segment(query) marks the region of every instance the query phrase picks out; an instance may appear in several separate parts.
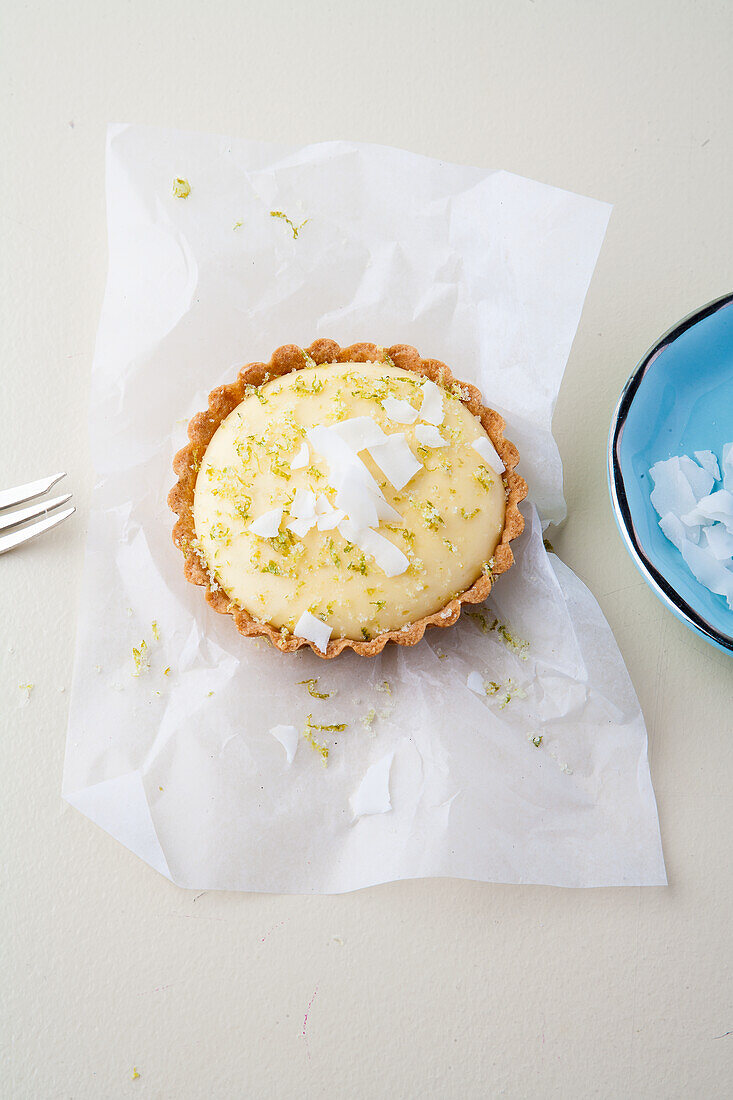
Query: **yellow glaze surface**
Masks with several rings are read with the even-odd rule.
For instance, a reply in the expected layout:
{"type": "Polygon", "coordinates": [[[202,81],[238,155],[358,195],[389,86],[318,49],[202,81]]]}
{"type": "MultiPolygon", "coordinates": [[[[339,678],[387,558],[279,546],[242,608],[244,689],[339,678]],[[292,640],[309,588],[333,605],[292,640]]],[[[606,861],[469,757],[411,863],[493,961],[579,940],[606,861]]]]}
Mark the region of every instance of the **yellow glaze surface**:
{"type": "Polygon", "coordinates": [[[454,395],[442,390],[445,419],[438,429],[450,444],[442,449],[420,446],[414,432],[420,421],[408,426],[390,419],[379,401],[386,396],[406,400],[419,410],[421,377],[384,363],[345,363],[306,368],[272,380],[248,394],[221,425],[207,447],[196,481],[194,519],[198,545],[212,576],[236,604],[260,620],[291,632],[302,613],[309,610],[332,626],[332,637],[361,638],[400,628],[438,609],[475,581],[493,554],[504,524],[505,494],[501,477],[488,468],[471,443],[486,435],[481,424],[454,395]],[[306,429],[361,416],[369,416],[388,434],[404,432],[412,453],[424,465],[399,492],[392,487],[366,450],[359,455],[380,486],[388,502],[401,514],[403,523],[381,522],[377,531],[406,553],[410,565],[403,574],[388,578],[371,557],[344,539],[338,530],[310,530],[301,540],[287,529],[290,503],[298,487],[334,498],[328,463],[310,448],[310,465],[293,471],[290,464],[303,445],[306,429]],[[268,510],[284,508],[278,536],[262,539],[248,530],[249,524],[268,510]]]}

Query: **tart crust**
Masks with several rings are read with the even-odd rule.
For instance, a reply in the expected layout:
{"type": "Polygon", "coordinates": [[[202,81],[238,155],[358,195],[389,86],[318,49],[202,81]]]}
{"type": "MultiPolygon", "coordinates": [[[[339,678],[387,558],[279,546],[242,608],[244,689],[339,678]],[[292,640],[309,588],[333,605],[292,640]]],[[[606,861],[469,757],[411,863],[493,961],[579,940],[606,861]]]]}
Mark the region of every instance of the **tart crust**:
{"type": "Polygon", "coordinates": [[[242,367],[235,382],[215,388],[209,395],[208,410],[194,415],[188,425],[189,443],[174,456],[173,469],[179,479],[168,495],[169,506],[179,517],[173,529],[173,541],[185,556],[184,573],[189,582],[206,588],[205,599],[216,612],[230,615],[243,636],[264,636],[282,652],[293,652],[307,645],[320,657],[333,658],[347,648],[363,656],[375,656],[390,642],[410,646],[417,644],[429,626],[449,627],[459,618],[463,604],[482,603],[489,594],[494,578],[508,570],[514,561],[510,542],[521,534],[525,524],[517,504],[527,496],[527,483],[514,470],[520,458],[516,446],[503,436],[505,422],[498,413],[482,404],[480,391],[471,384],[456,380],[447,365],[436,359],[422,359],[413,346],[397,344],[387,349],[371,343],[359,343],[343,348],[329,339],[318,339],[306,349],[291,344],[276,349],[269,363],[254,362],[242,367]],[[451,599],[441,609],[402,628],[384,632],[367,641],[341,637],[330,640],[325,653],[308,640],[281,631],[268,623],[259,621],[242,608],[238,608],[212,578],[192,544],[196,538],[193,511],[198,466],[209,443],[223,421],[245,397],[247,386],[258,386],[271,379],[308,366],[329,364],[335,362],[384,362],[420,374],[446,389],[457,388],[462,404],[479,420],[507,469],[501,476],[507,493],[504,527],[495,549],[491,574],[482,573],[468,589],[451,599]]]}

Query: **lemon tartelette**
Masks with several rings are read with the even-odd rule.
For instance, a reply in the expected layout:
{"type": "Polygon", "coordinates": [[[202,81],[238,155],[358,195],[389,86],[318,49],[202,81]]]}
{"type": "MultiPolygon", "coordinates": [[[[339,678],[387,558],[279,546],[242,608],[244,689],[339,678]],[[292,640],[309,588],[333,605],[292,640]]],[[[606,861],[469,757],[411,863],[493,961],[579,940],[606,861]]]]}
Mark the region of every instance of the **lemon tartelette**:
{"type": "Polygon", "coordinates": [[[504,437],[502,417],[482,405],[476,388],[454,381],[445,364],[420,358],[413,347],[360,344],[343,349],[331,341],[319,340],[306,350],[289,345],[277,350],[269,364],[255,363],[242,369],[236,382],[211,392],[208,412],[195,415],[189,426],[189,444],[176,456],[174,467],[180,479],[168,498],[178,517],[173,539],[185,554],[187,579],[207,587],[207,600],[216,610],[230,613],[242,634],[262,634],[286,652],[307,644],[322,656],[334,656],[345,647],[370,656],[390,641],[415,645],[428,625],[449,625],[459,616],[461,604],[483,601],[495,577],[513,563],[509,542],[524,526],[516,504],[526,495],[526,485],[514,471],[519,455],[504,437]]]}

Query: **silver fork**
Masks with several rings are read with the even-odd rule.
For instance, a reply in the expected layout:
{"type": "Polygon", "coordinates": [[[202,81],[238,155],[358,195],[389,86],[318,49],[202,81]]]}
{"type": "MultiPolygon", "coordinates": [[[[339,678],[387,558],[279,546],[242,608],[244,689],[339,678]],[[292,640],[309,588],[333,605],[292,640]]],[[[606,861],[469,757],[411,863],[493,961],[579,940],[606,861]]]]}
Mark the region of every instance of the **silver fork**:
{"type": "Polygon", "coordinates": [[[16,506],[44,495],[55,484],[66,475],[62,472],[18,487],[0,491],[0,532],[11,531],[0,535],[0,555],[58,525],[75,512],[75,506],[53,511],[68,502],[72,494],[68,493],[54,498],[38,502],[27,507],[16,510],[16,506]],[[44,517],[33,523],[28,522],[38,517],[44,517]],[[23,523],[29,525],[20,527],[23,523]]]}

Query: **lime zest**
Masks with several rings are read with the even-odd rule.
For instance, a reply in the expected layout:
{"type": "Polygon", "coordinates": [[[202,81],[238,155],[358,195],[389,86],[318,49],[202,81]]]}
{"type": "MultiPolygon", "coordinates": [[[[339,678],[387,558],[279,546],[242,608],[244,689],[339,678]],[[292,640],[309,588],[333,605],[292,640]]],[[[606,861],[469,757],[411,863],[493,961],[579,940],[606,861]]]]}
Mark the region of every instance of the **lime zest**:
{"type": "Polygon", "coordinates": [[[363,716],[362,720],[362,724],[365,729],[370,730],[374,720],[377,716],[376,710],[374,708],[370,708],[366,715],[363,716]]]}
{"type": "Polygon", "coordinates": [[[317,395],[323,391],[325,384],[324,380],[317,377],[313,377],[310,382],[301,376],[297,377],[292,386],[293,391],[300,396],[317,395]]]}
{"type": "Polygon", "coordinates": [[[135,667],[132,674],[135,678],[150,670],[150,660],[148,650],[148,645],[145,639],[142,639],[138,647],[133,647],[132,651],[133,659],[135,667]]]}
{"type": "Polygon", "coordinates": [[[474,472],[473,477],[484,490],[488,492],[493,487],[494,482],[485,466],[480,465],[478,469],[474,472]]]}
{"type": "Polygon", "coordinates": [[[466,609],[465,614],[477,623],[483,633],[496,632],[510,651],[516,653],[522,660],[526,660],[529,647],[529,642],[511,633],[507,625],[502,623],[496,618],[490,621],[483,611],[476,610],[472,611],[466,609]]]}
{"type": "Polygon", "coordinates": [[[482,632],[486,634],[497,628],[498,624],[498,619],[494,619],[490,624],[486,616],[486,615],[479,611],[472,611],[466,610],[465,613],[468,617],[477,623],[482,632]]]}
{"type": "Polygon", "coordinates": [[[443,518],[431,500],[421,501],[411,496],[408,499],[411,506],[417,510],[422,514],[424,520],[425,526],[434,531],[445,522],[443,518]]]}
{"type": "Polygon", "coordinates": [[[347,728],[347,723],[325,724],[318,724],[314,723],[312,714],[308,714],[305,721],[305,726],[303,732],[303,737],[310,743],[312,748],[321,755],[324,767],[327,766],[329,754],[329,746],[324,742],[317,739],[314,735],[314,731],[335,732],[341,732],[347,728]]]}
{"type": "Polygon", "coordinates": [[[491,687],[497,689],[486,694],[497,694],[500,690],[502,694],[502,698],[499,704],[499,709],[503,709],[515,698],[522,699],[526,698],[526,691],[520,687],[515,685],[511,679],[508,679],[504,685],[496,685],[492,683],[491,687]]]}
{"type": "Polygon", "coordinates": [[[247,383],[244,388],[245,396],[254,396],[263,404],[267,403],[267,399],[261,390],[261,388],[251,383],[247,383]]]}
{"type": "Polygon", "coordinates": [[[296,226],[292,220],[283,212],[278,210],[270,210],[270,216],[274,218],[278,218],[286,222],[291,228],[293,239],[297,239],[300,232],[307,223],[309,219],[305,219],[301,224],[296,226]]]}
{"type": "Polygon", "coordinates": [[[529,642],[520,638],[516,637],[510,633],[506,625],[499,623],[496,627],[498,633],[509,650],[516,653],[523,660],[527,659],[527,651],[529,647],[529,642]]]}
{"type": "Polygon", "coordinates": [[[365,554],[361,553],[358,563],[353,563],[355,562],[348,563],[347,568],[352,571],[357,572],[363,575],[368,575],[368,569],[365,554]]]}
{"type": "Polygon", "coordinates": [[[330,698],[333,693],[329,692],[321,692],[317,690],[318,678],[313,678],[300,681],[296,684],[306,686],[309,694],[314,698],[321,699],[325,699],[330,698]]]}
{"type": "Polygon", "coordinates": [[[287,529],[279,532],[277,535],[266,540],[271,546],[276,551],[287,557],[291,552],[295,546],[296,540],[292,531],[287,529]]]}

